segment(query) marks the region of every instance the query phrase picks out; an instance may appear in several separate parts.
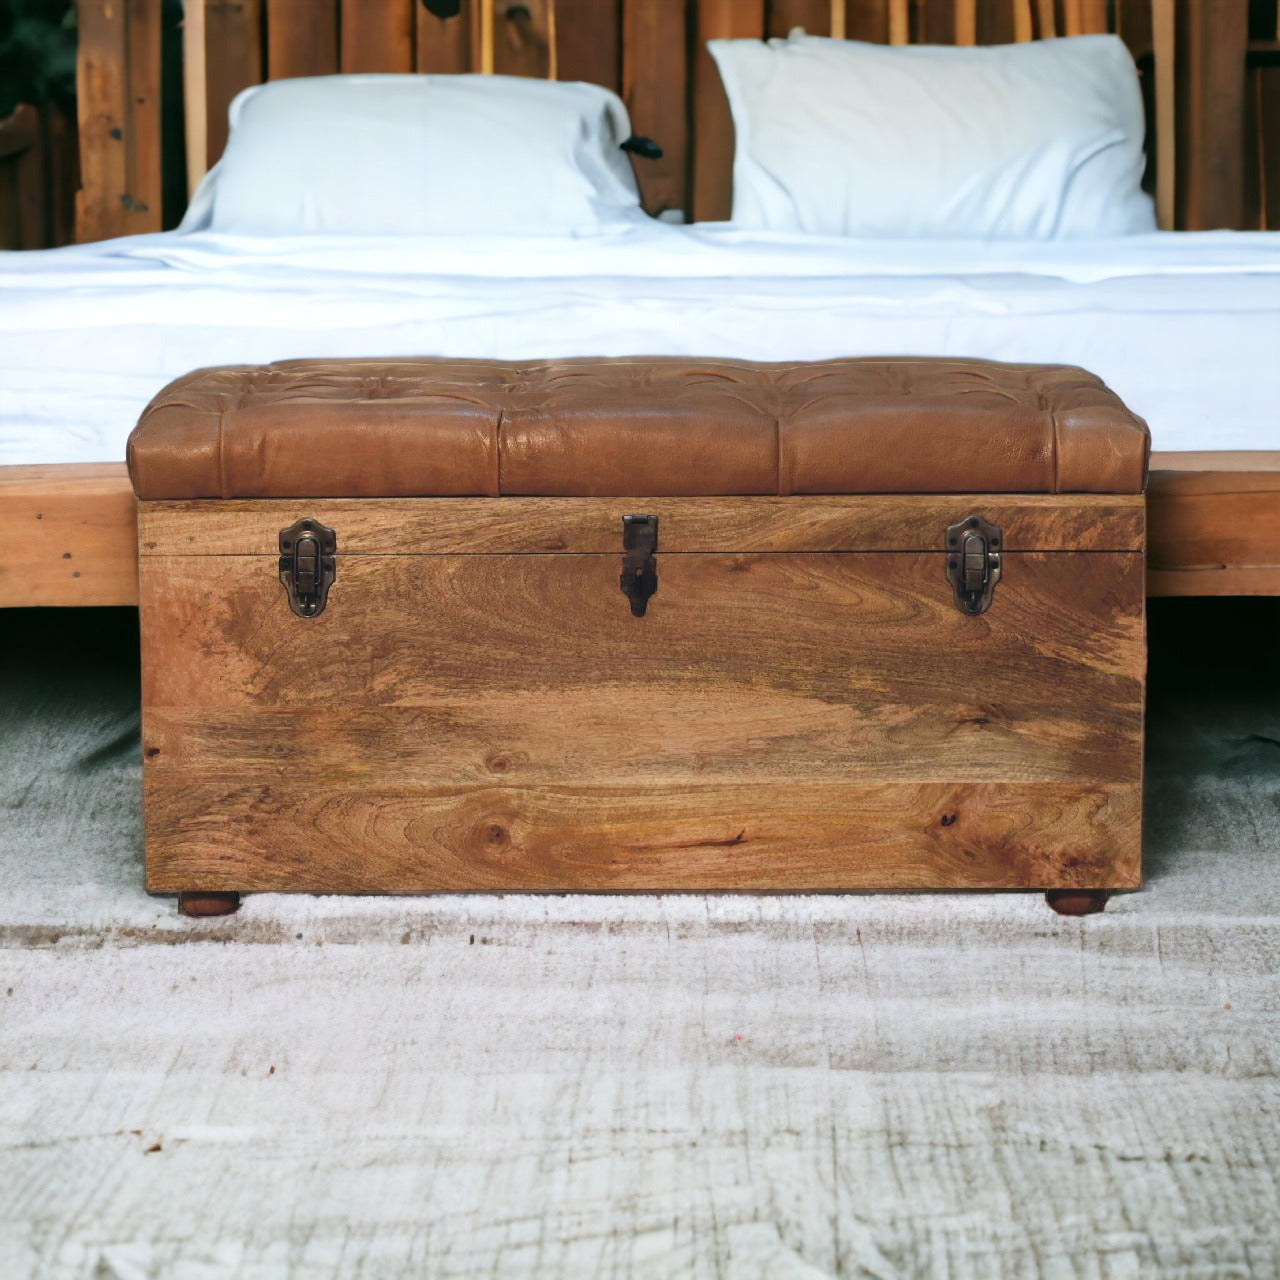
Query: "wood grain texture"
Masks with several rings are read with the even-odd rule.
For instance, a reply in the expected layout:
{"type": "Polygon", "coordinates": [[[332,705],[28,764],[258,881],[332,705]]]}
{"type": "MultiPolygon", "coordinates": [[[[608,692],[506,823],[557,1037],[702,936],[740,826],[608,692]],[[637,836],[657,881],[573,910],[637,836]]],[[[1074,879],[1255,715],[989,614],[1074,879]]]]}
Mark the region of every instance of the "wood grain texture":
{"type": "Polygon", "coordinates": [[[556,29],[556,6],[553,0],[526,0],[516,5],[497,0],[481,0],[482,5],[488,5],[492,16],[492,66],[484,68],[494,73],[544,79],[558,79],[556,29]]]}
{"type": "Polygon", "coordinates": [[[1152,577],[1161,594],[1280,594],[1280,470],[1221,470],[1153,471],[1150,482],[1150,564],[1153,575],[1175,574],[1179,577],[1152,577]],[[1247,593],[1227,588],[1248,582],[1254,589],[1247,593]]]}
{"type": "Polygon", "coordinates": [[[688,212],[690,196],[688,178],[690,123],[688,104],[688,31],[685,0],[623,0],[622,93],[635,133],[652,138],[664,149],[661,159],[632,161],[645,210],[655,215],[666,210],[688,212]]]}
{"type": "Polygon", "coordinates": [[[121,225],[123,234],[137,234],[158,231],[162,228],[161,81],[161,0],[128,0],[125,150],[125,188],[121,198],[121,225]]]}
{"type": "Polygon", "coordinates": [[[87,0],[78,6],[77,99],[78,106],[81,186],[76,199],[76,238],[79,243],[120,235],[124,220],[122,200],[127,188],[125,130],[127,123],[128,34],[126,5],[120,0],[87,0]]]}
{"type": "Polygon", "coordinates": [[[247,782],[239,786],[196,779],[184,784],[149,778],[145,787],[148,822],[147,888],[151,891],[403,892],[936,889],[956,888],[1139,887],[1140,789],[1136,786],[965,786],[916,784],[630,787],[352,790],[332,795],[301,787],[247,782]]]}
{"type": "Polygon", "coordinates": [[[339,6],[332,0],[265,0],[267,43],[267,76],[271,79],[334,74],[339,68],[338,31],[339,6]]]}
{"type": "Polygon", "coordinates": [[[765,32],[769,37],[786,38],[793,29],[800,28],[808,35],[819,36],[830,36],[833,16],[830,0],[768,0],[765,32]]]}
{"type": "Polygon", "coordinates": [[[184,142],[188,199],[192,195],[208,168],[207,61],[206,54],[205,9],[200,0],[184,0],[182,27],[182,85],[184,142]]]}
{"type": "Polygon", "coordinates": [[[732,171],[734,132],[728,101],[717,69],[705,45],[709,40],[721,38],[761,38],[765,28],[764,0],[699,0],[696,9],[696,49],[693,59],[693,151],[692,216],[695,221],[725,220],[730,216],[732,200],[732,171]]]}
{"type": "Polygon", "coordinates": [[[1150,41],[1154,62],[1154,85],[1156,156],[1156,185],[1155,200],[1158,226],[1163,230],[1173,230],[1177,224],[1177,13],[1176,0],[1151,0],[1149,13],[1150,41]]]}
{"type": "Polygon", "coordinates": [[[0,607],[133,605],[138,602],[135,502],[124,464],[63,464],[40,466],[8,466],[0,470],[0,607]]]}
{"type": "MultiPolygon", "coordinates": [[[[620,0],[554,0],[556,78],[566,81],[582,81],[602,85],[617,93],[622,89],[621,67],[622,16],[620,0]]],[[[652,6],[652,0],[646,0],[646,7],[652,6]]]]}
{"type": "Polygon", "coordinates": [[[1139,495],[1048,495],[1032,497],[989,495],[682,498],[321,499],[265,501],[148,501],[139,505],[141,555],[207,554],[212,555],[277,554],[278,532],[306,513],[339,531],[338,553],[619,552],[622,515],[640,512],[659,515],[659,549],[668,552],[737,551],[931,551],[939,549],[946,526],[976,511],[1003,529],[1007,547],[1017,550],[1131,551],[1143,546],[1144,499],[1139,495]]]}
{"type": "Polygon", "coordinates": [[[977,619],[954,608],[941,553],[661,554],[658,590],[643,621],[633,618],[618,587],[618,554],[343,555],[325,613],[305,622],[286,609],[273,555],[145,556],[141,566],[148,885],[159,890],[427,891],[452,888],[569,889],[1135,886],[1139,875],[1144,562],[1140,553],[1007,553],[994,607],[977,619]]]}
{"type": "Polygon", "coordinates": [[[49,248],[47,237],[49,185],[46,180],[46,162],[41,113],[29,104],[19,104],[8,116],[0,120],[0,250],[49,248]]]}
{"type": "Polygon", "coordinates": [[[414,70],[415,0],[341,0],[341,17],[340,62],[343,73],[408,73],[414,70]]]}
{"type": "Polygon", "coordinates": [[[1242,222],[1246,64],[1249,8],[1236,0],[1177,0],[1177,53],[1178,107],[1175,186],[1177,199],[1177,227],[1190,230],[1239,227],[1242,222]]]}
{"type": "MultiPolygon", "coordinates": [[[[261,25],[262,14],[261,0],[204,0],[204,96],[206,120],[206,145],[203,159],[205,166],[212,166],[222,154],[228,135],[228,112],[232,99],[244,88],[261,83],[263,76],[261,25]]],[[[199,4],[201,0],[191,0],[191,4],[199,4]]]]}
{"type": "Polygon", "coordinates": [[[416,69],[421,73],[444,74],[470,73],[479,69],[478,28],[476,0],[463,0],[456,15],[447,19],[435,18],[421,3],[414,6],[416,29],[415,51],[416,69]]]}

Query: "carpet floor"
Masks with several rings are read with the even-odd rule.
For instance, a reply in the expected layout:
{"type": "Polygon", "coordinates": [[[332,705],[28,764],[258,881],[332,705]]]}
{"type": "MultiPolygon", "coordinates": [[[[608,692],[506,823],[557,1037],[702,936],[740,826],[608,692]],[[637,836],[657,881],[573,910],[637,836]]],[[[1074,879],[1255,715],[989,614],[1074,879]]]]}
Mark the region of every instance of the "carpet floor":
{"type": "Polygon", "coordinates": [[[0,615],[0,1278],[279,1277],[933,1277],[1244,1277],[1280,1274],[1280,600],[1179,602],[1153,606],[1145,889],[1084,920],[1056,918],[1035,895],[315,898],[256,895],[231,919],[191,922],[142,890],[135,615],[124,610],[0,615]]]}

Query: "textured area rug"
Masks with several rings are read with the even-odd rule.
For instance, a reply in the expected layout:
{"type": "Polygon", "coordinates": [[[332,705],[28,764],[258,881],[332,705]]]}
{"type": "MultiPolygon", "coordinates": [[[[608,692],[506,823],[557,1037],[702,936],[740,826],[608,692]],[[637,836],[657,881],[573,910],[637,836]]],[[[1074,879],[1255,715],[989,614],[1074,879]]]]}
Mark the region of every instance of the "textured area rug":
{"type": "Polygon", "coordinates": [[[1153,610],[1146,889],[1083,921],[1056,917],[1033,895],[336,899],[252,896],[235,918],[195,923],[142,891],[135,616],[104,611],[0,615],[0,1277],[734,1277],[1235,1277],[1280,1275],[1280,602],[1170,602],[1153,610]]]}

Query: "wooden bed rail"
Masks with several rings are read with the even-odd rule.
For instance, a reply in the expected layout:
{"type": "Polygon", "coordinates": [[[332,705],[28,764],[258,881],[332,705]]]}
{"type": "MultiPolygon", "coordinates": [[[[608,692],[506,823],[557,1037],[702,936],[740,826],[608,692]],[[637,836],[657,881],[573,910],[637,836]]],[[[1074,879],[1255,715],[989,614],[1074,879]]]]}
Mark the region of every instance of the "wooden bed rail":
{"type": "MultiPolygon", "coordinates": [[[[485,72],[598,82],[622,94],[637,130],[663,146],[662,160],[636,162],[644,201],[650,211],[676,210],[695,220],[724,218],[729,211],[732,134],[725,97],[704,42],[712,38],[781,36],[798,26],[813,34],[890,43],[998,43],[1114,30],[1125,40],[1144,72],[1157,211],[1162,227],[1280,227],[1280,20],[1273,0],[1014,0],[425,0],[185,0],[182,66],[186,175],[189,191],[222,152],[229,102],[242,88],[270,79],[340,72],[485,72]]],[[[162,227],[161,45],[162,0],[80,0],[78,78],[82,187],[77,207],[77,240],[90,240],[162,227]]]]}

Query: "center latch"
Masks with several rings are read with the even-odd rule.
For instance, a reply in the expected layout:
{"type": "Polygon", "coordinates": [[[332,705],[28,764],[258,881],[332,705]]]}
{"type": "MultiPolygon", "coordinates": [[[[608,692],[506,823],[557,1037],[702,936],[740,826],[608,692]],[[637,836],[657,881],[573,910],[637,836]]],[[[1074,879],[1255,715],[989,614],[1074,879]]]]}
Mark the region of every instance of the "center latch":
{"type": "Polygon", "coordinates": [[[1001,575],[1002,530],[975,514],[946,529],[947,578],[954,588],[956,606],[964,613],[974,616],[983,613],[990,605],[995,587],[1001,575]]]}
{"type": "Polygon", "coordinates": [[[330,587],[336,575],[336,535],[334,530],[311,518],[303,518],[279,533],[279,576],[287,594],[291,610],[300,617],[311,618],[323,612],[330,587]]]}
{"type": "Polygon", "coordinates": [[[658,517],[654,515],[633,515],[623,515],[623,558],[620,582],[622,592],[629,598],[633,616],[640,617],[645,615],[648,601],[658,590],[656,554],[658,531],[658,517]]]}

